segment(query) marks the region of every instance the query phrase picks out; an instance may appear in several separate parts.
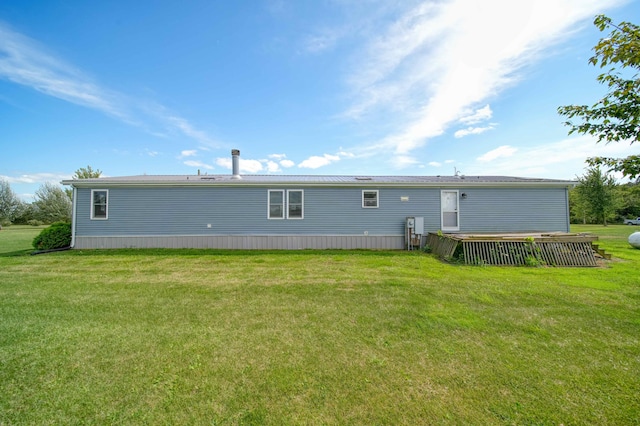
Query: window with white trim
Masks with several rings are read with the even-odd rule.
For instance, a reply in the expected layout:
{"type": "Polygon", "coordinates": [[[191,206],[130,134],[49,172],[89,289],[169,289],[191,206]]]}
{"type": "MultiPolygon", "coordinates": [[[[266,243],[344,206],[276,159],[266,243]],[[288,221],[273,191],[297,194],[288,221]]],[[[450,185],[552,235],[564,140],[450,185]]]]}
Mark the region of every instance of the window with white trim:
{"type": "Polygon", "coordinates": [[[95,189],[91,191],[91,220],[104,220],[108,219],[108,190],[97,190],[95,189]]]}
{"type": "Polygon", "coordinates": [[[285,190],[268,190],[268,219],[284,219],[284,212],[285,194],[285,190]]]}
{"type": "Polygon", "coordinates": [[[362,190],[362,208],[379,208],[379,190],[362,190]]]}
{"type": "Polygon", "coordinates": [[[288,190],[287,193],[288,210],[287,217],[289,219],[303,219],[303,215],[304,195],[302,190],[288,190]]]}
{"type": "Polygon", "coordinates": [[[304,194],[303,190],[268,190],[268,219],[304,219],[304,194]]]}

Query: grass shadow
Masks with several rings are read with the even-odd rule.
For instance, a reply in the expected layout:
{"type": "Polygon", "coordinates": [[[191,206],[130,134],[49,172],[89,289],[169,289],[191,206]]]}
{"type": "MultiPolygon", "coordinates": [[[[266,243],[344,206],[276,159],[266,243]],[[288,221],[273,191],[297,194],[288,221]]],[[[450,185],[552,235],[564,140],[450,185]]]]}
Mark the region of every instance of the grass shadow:
{"type": "Polygon", "coordinates": [[[0,258],[9,257],[15,257],[28,256],[32,254],[33,250],[34,249],[22,249],[24,250],[19,250],[8,252],[0,252],[0,258]]]}

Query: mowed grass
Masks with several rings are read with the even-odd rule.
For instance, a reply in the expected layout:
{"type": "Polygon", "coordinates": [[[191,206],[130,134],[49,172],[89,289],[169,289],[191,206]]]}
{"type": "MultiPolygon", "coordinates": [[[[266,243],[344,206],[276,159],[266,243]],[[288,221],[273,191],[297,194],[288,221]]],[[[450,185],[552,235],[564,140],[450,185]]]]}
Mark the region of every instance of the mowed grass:
{"type": "Polygon", "coordinates": [[[285,251],[143,250],[69,251],[29,257],[29,244],[38,229],[11,227],[0,230],[0,425],[39,424],[468,424],[615,424],[640,424],[640,253],[625,242],[629,234],[638,228],[615,226],[574,228],[602,235],[601,245],[615,257],[602,268],[551,268],[477,267],[447,264],[421,252],[357,251],[285,251]]]}

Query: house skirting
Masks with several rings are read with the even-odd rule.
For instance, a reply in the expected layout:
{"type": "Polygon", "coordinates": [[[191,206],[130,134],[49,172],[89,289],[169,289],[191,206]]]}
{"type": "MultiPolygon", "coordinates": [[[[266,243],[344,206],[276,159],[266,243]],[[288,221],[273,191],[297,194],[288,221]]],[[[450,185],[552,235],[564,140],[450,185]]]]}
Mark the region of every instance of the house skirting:
{"type": "Polygon", "coordinates": [[[376,235],[372,236],[356,235],[220,235],[218,236],[75,236],[74,249],[105,249],[128,248],[196,248],[258,250],[283,249],[287,250],[310,249],[399,249],[406,248],[404,235],[376,235]]]}

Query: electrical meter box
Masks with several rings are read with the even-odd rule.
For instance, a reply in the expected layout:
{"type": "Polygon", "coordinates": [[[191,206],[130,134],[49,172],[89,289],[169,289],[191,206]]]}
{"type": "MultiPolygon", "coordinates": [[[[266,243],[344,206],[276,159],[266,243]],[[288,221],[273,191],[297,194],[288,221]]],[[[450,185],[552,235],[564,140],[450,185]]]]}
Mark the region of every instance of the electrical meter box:
{"type": "Polygon", "coordinates": [[[413,233],[419,235],[424,235],[424,217],[415,217],[414,220],[414,229],[413,233]]]}

